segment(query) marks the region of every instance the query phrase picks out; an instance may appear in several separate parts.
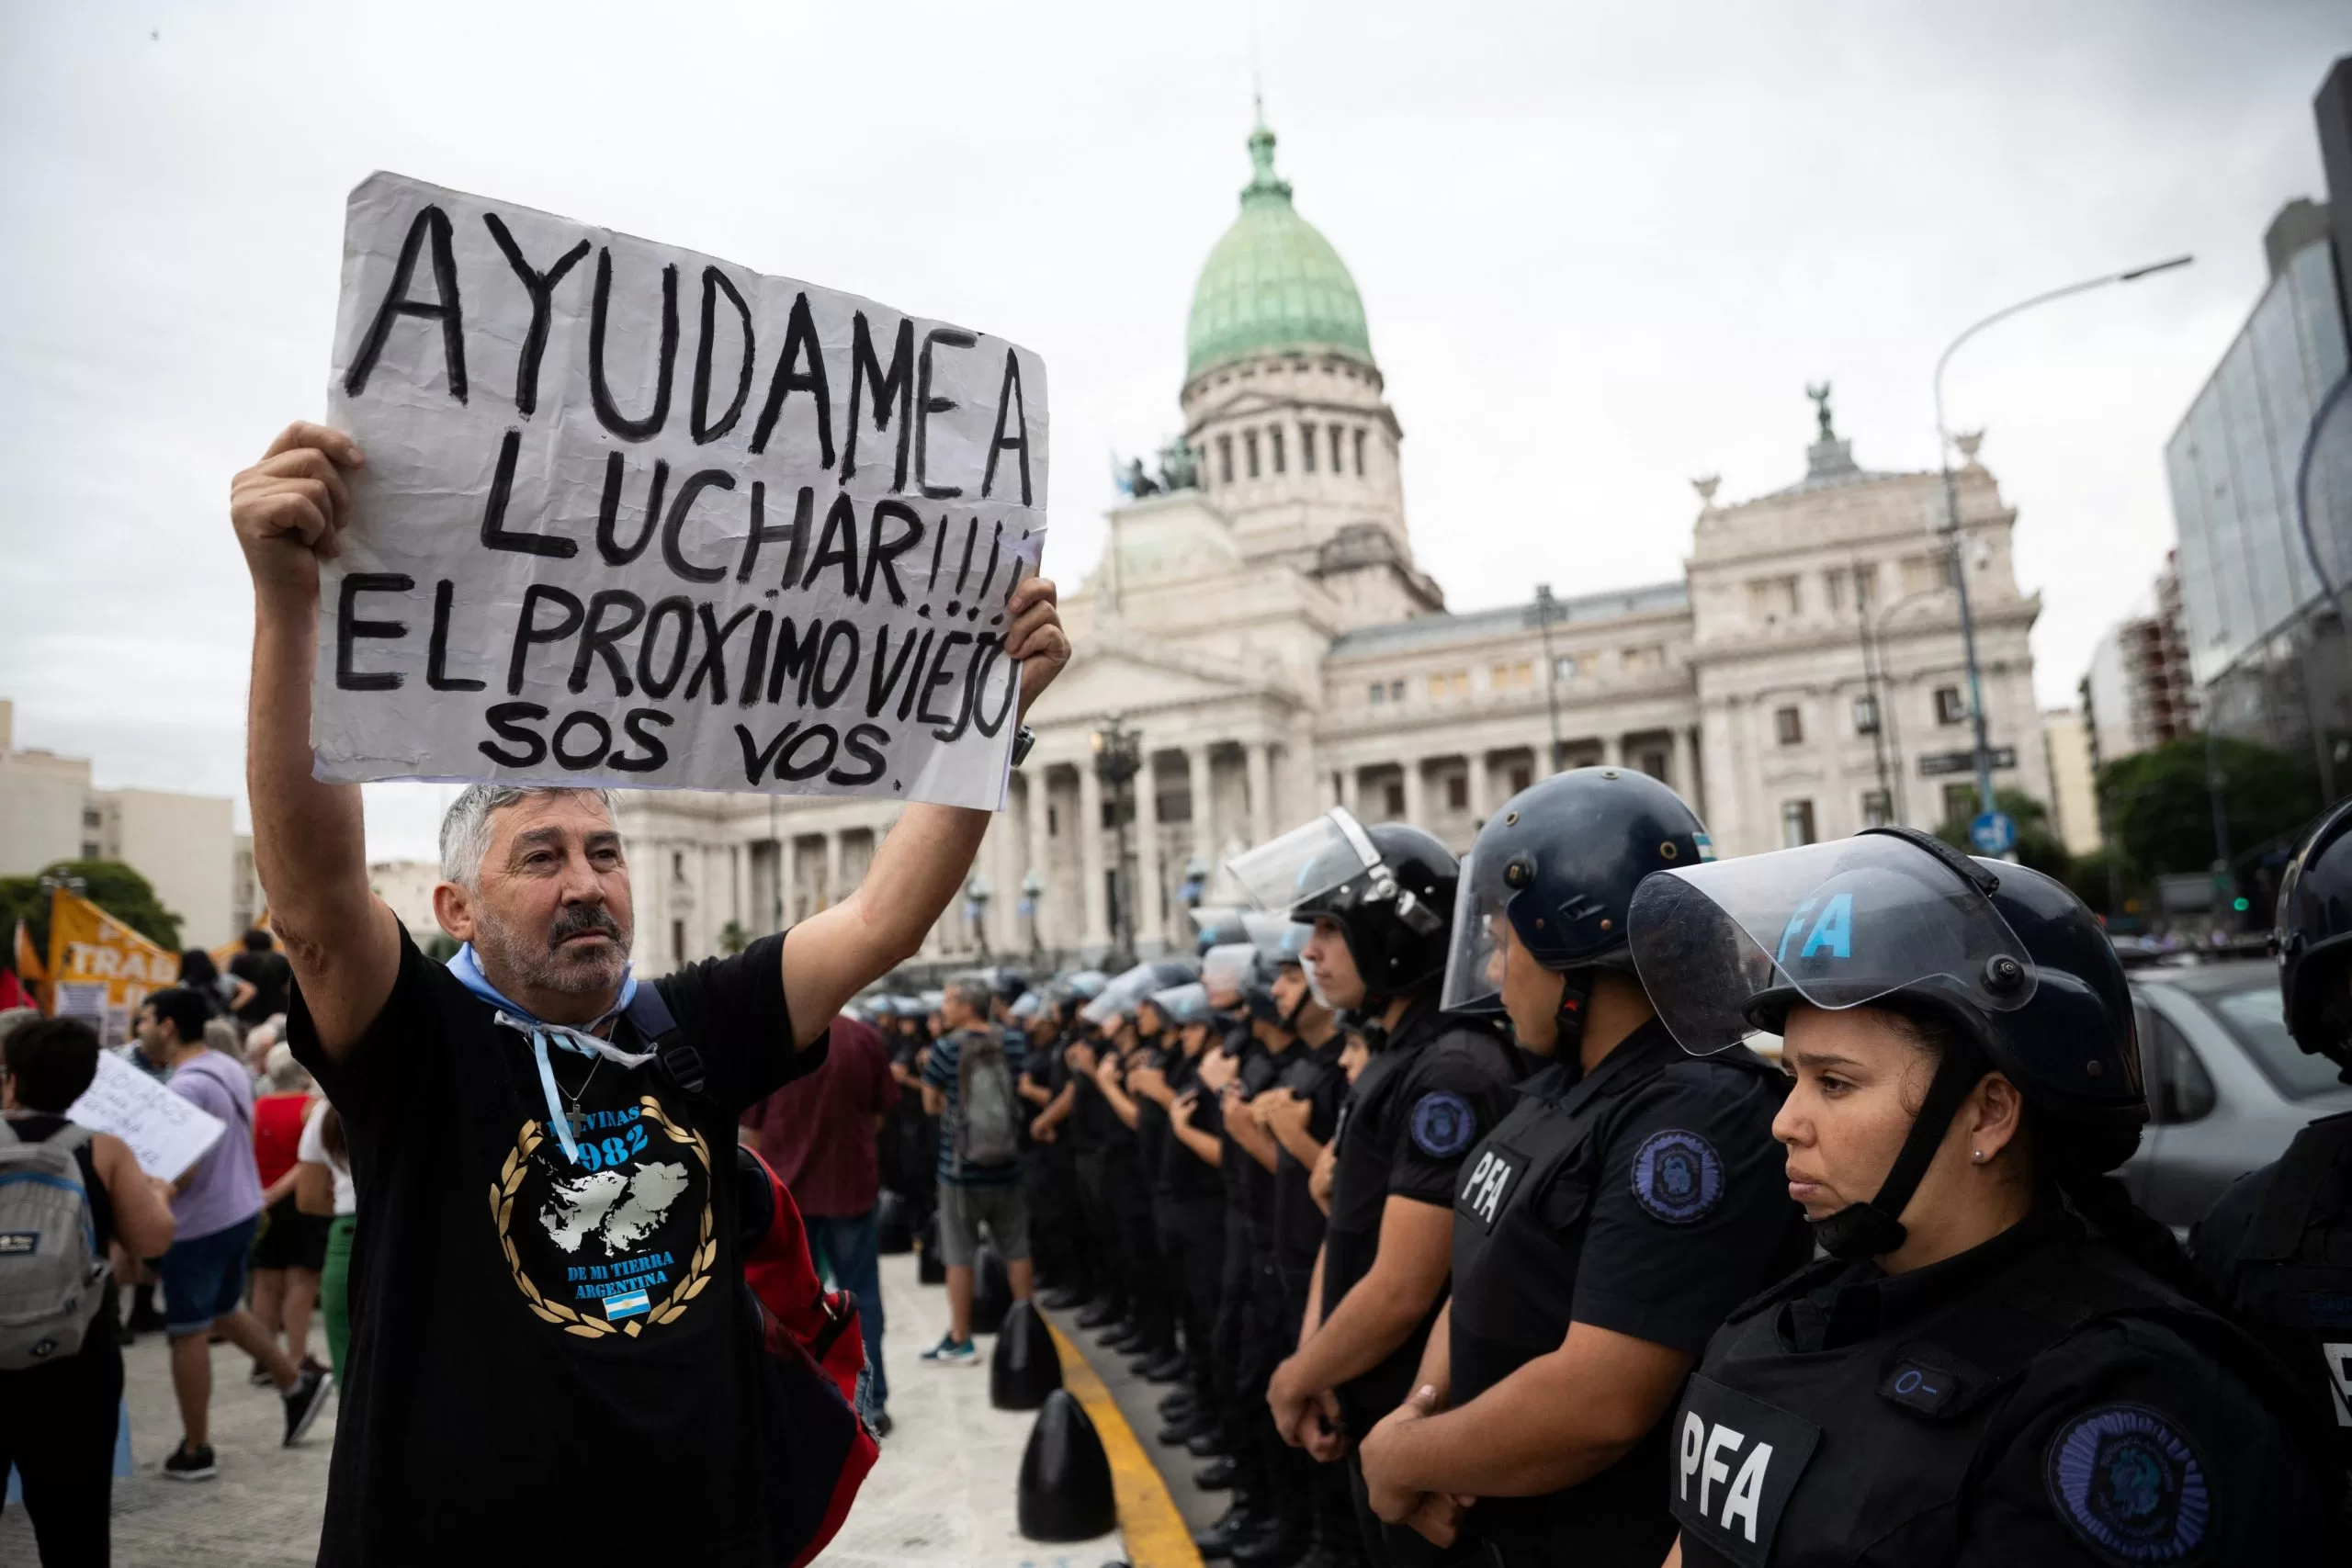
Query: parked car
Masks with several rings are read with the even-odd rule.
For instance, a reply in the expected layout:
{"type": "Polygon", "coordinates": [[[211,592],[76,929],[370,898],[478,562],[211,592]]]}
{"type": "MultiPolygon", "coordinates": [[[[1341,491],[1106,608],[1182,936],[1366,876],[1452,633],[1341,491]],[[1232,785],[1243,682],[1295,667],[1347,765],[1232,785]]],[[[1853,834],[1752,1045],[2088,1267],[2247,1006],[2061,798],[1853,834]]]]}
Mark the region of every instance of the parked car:
{"type": "Polygon", "coordinates": [[[2151,1116],[2138,1152],[2120,1173],[2143,1208],[2183,1235],[2240,1175],[2279,1157],[2299,1129],[2319,1117],[2352,1110],[2352,1087],[2341,1082],[2332,1061],[2302,1053],[2286,1032],[2275,965],[2266,962],[2232,962],[2134,969],[2130,976],[2139,1011],[2143,1067],[2151,1116]]]}

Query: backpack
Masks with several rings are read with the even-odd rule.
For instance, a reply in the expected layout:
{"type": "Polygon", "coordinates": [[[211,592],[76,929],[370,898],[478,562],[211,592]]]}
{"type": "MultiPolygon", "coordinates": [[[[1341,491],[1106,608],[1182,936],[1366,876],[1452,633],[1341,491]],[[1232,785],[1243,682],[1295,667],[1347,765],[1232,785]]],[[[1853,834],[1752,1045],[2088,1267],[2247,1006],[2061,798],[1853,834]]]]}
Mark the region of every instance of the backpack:
{"type": "Polygon", "coordinates": [[[0,1122],[0,1371],[18,1371],[77,1354],[103,1303],[110,1262],[96,1240],[94,1221],[76,1152],[92,1138],[89,1129],[69,1124],[40,1141],[26,1142],[8,1122],[0,1122]]]}
{"type": "Polygon", "coordinates": [[[967,1031],[958,1045],[958,1094],[953,1146],[957,1172],[969,1166],[1004,1166],[1018,1158],[1018,1132],[1023,1122],[1013,1079],[1002,1040],[991,1031],[967,1031]]]}
{"type": "Polygon", "coordinates": [[[738,1146],[737,1166],[740,1221],[744,1233],[743,1279],[756,1303],[763,1351],[751,1390],[763,1453],[760,1489],[773,1568],[804,1568],[835,1536],[878,1456],[878,1443],[860,1413],[860,1396],[868,1381],[857,1303],[847,1291],[825,1292],[812,1262],[801,1217],[786,1186],[752,1151],[738,1146]]]}

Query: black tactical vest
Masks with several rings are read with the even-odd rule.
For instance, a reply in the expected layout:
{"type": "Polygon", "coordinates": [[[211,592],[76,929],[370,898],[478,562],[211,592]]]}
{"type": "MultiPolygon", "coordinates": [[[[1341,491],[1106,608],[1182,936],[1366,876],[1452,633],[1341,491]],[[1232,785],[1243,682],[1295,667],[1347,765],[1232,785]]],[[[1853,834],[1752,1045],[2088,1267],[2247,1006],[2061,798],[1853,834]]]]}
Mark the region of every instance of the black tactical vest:
{"type": "MultiPolygon", "coordinates": [[[[1533,1359],[1557,1349],[1567,1332],[1580,1258],[1581,1215],[1545,1202],[1559,1175],[1587,1151],[1623,1098],[1685,1056],[1661,1024],[1633,1034],[1589,1073],[1573,1080],[1556,1065],[1521,1085],[1513,1110],[1465,1158],[1454,1209],[1450,1335],[1451,1404],[1459,1408],[1533,1359]]],[[[1482,1498],[1470,1518],[1506,1564],[1653,1565],[1663,1559],[1675,1529],[1660,1504],[1668,1449],[1663,1424],[1615,1463],[1575,1486],[1534,1498],[1482,1498]]],[[[1743,1050],[1708,1060],[1710,1066],[1778,1079],[1776,1068],[1743,1050]]]]}
{"type": "Polygon", "coordinates": [[[1837,1278],[1849,1266],[1833,1258],[1803,1270],[1736,1313],[1715,1336],[1670,1425],[1670,1498],[1687,1568],[1815,1564],[1933,1564],[1953,1561],[1968,1515],[1970,1481],[1988,1430],[2031,1362],[2089,1323],[2112,1316],[2158,1320],[2229,1357],[2235,1332],[2073,1225],[2063,1225],[2003,1266],[1957,1281],[1948,1299],[1879,1338],[1813,1352],[1787,1349],[1778,1325],[1788,1305],[1837,1278]]]}
{"type": "Polygon", "coordinates": [[[2234,1304],[2245,1323],[2323,1408],[2337,1467],[2352,1474],[2352,1112],[2316,1121],[2299,1133],[2281,1159],[2238,1253],[2234,1304]]]}

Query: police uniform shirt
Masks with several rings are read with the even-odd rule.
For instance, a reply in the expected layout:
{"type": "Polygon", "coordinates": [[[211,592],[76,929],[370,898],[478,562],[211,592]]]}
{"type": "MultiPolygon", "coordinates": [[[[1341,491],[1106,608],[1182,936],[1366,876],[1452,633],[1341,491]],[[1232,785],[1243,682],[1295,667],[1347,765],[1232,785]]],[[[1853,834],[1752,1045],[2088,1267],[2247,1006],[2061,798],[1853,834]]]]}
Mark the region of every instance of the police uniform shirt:
{"type": "Polygon", "coordinates": [[[1818,1263],[1745,1308],[1717,1334],[1674,1419],[1671,1500],[1687,1567],[1804,1563],[2146,1566],[2346,1561],[2325,1543],[2313,1472],[2271,1407],[2285,1394],[2274,1364],[2238,1331],[2161,1284],[2091,1235],[2073,1213],[2053,1206],[1961,1256],[1892,1278],[1870,1263],[1818,1263]]]}
{"type": "MultiPolygon", "coordinates": [[[[1303,1305],[1305,1287],[1326,1234],[1326,1218],[1310,1191],[1311,1170],[1277,1140],[1276,1169],[1272,1173],[1272,1236],[1275,1263],[1286,1277],[1286,1289],[1295,1290],[1303,1305]]],[[[1303,1043],[1286,1054],[1278,1084],[1309,1105],[1306,1133],[1316,1143],[1328,1145],[1335,1134],[1350,1086],[1340,1060],[1345,1047],[1344,1036],[1336,1032],[1321,1047],[1306,1048],[1303,1043]]]]}
{"type": "Polygon", "coordinates": [[[2190,1256],[2211,1298],[2226,1304],[2245,1325],[2268,1347],[2303,1392],[2324,1446],[2347,1479],[2346,1512],[2352,1512],[2352,1113],[2315,1120],[2299,1133],[2281,1159],[2250,1172],[2234,1183],[2190,1232],[2190,1256]]]}
{"type": "MultiPolygon", "coordinates": [[[[1519,1070],[1512,1049],[1488,1029],[1418,1004],[1392,1032],[1389,1043],[1367,1061],[1351,1090],[1340,1131],[1324,1254],[1322,1303],[1327,1319],[1374,1264],[1385,1202],[1395,1196],[1442,1208],[1453,1204],[1464,1156],[1508,1111],[1519,1070]]],[[[1426,1318],[1378,1367],[1337,1390],[1351,1431],[1360,1436],[1403,1400],[1419,1364],[1436,1303],[1426,1318]]]]}
{"type": "MultiPolygon", "coordinates": [[[[1462,1163],[1455,1194],[1449,1359],[1453,1405],[1466,1404],[1528,1361],[1559,1348],[1572,1320],[1696,1355],[1734,1308],[1811,1257],[1810,1235],[1785,1186],[1783,1152],[1770,1130],[1786,1089],[1779,1071],[1746,1051],[1694,1059],[1654,1019],[1623,1041],[1589,1073],[1554,1062],[1520,1087],[1515,1105],[1462,1163]]],[[[1552,1545],[1573,1539],[1577,1563],[1657,1563],[1674,1534],[1665,1506],[1668,1436],[1664,1422],[1611,1466],[1577,1485],[1542,1497],[1482,1499],[1475,1516],[1483,1534],[1521,1546],[1530,1561],[1553,1562],[1552,1545]]]]}
{"type": "MultiPolygon", "coordinates": [[[[1217,1200],[1225,1195],[1224,1179],[1219,1166],[1212,1166],[1175,1134],[1171,1124],[1165,1147],[1162,1188],[1177,1201],[1217,1200]]],[[[1200,1058],[1186,1057],[1180,1048],[1170,1052],[1167,1071],[1170,1086],[1179,1097],[1197,1090],[1189,1122],[1193,1131],[1221,1140],[1223,1126],[1220,1099],[1201,1087],[1199,1077],[1200,1058]]]]}
{"type": "MultiPolygon", "coordinates": [[[[1064,1067],[1077,1087],[1069,1121],[1080,1150],[1105,1153],[1127,1138],[1127,1131],[1102,1090],[1092,1070],[1064,1067]]],[[[1094,1041],[1089,1043],[1098,1064],[1113,1054],[1110,1045],[1094,1041]]]]}

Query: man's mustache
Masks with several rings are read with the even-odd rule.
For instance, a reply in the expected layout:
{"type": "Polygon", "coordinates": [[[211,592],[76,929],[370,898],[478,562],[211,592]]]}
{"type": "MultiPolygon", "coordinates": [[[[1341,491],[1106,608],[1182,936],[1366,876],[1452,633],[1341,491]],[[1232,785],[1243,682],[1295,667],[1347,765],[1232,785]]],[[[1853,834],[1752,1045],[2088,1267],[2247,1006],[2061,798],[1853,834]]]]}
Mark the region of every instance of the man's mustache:
{"type": "Polygon", "coordinates": [[[551,953],[571,937],[593,932],[604,934],[618,944],[621,941],[621,931],[617,921],[603,905],[579,904],[565,906],[559,913],[550,929],[548,941],[551,953]]]}

